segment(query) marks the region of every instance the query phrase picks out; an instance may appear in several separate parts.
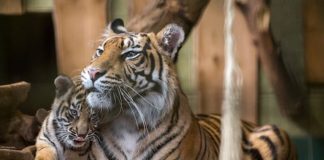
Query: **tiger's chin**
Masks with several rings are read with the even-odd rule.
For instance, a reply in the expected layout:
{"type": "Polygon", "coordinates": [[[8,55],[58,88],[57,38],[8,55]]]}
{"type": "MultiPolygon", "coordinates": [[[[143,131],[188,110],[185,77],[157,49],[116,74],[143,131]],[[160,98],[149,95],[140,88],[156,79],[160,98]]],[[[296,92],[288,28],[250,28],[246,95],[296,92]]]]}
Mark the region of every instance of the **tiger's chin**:
{"type": "Polygon", "coordinates": [[[86,99],[90,107],[95,108],[106,109],[110,110],[112,109],[114,105],[113,104],[113,98],[106,94],[98,92],[91,92],[88,94],[86,99]]]}

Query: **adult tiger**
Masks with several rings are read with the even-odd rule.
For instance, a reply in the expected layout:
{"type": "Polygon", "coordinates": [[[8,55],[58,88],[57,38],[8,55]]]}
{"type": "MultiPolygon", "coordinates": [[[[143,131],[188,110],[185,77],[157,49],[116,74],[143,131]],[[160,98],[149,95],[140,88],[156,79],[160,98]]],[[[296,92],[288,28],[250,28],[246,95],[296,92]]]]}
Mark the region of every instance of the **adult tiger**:
{"type": "Polygon", "coordinates": [[[69,78],[64,76],[60,76],[55,79],[56,92],[56,96],[52,106],[52,109],[50,113],[44,121],[40,132],[36,140],[36,145],[37,151],[35,160],[53,160],[76,159],[81,160],[102,159],[106,159],[101,157],[103,154],[93,143],[96,139],[96,128],[99,123],[98,113],[91,109],[90,110],[85,102],[85,92],[82,85],[80,85],[80,80],[76,78],[74,82],[69,78]]]}
{"type": "MultiPolygon", "coordinates": [[[[218,159],[220,139],[220,115],[193,115],[189,108],[188,101],[180,87],[174,63],[177,58],[178,50],[184,39],[184,33],[181,27],[174,24],[168,25],[158,33],[137,33],[127,32],[121,20],[115,20],[108,26],[103,39],[96,52],[90,64],[81,72],[81,78],[87,91],[87,101],[90,107],[97,108],[104,108],[115,112],[120,110],[120,115],[99,129],[103,139],[101,146],[112,152],[108,157],[112,159],[192,159],[218,159]]],[[[274,126],[255,127],[249,123],[243,122],[242,149],[244,159],[294,159],[294,153],[291,147],[289,139],[285,132],[274,126]]]]}

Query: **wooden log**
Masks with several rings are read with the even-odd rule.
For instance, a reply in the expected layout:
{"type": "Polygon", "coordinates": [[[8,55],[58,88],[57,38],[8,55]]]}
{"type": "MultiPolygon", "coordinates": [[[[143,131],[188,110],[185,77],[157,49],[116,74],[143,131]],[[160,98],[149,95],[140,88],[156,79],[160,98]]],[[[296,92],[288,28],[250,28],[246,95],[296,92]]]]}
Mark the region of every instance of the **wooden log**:
{"type": "Polygon", "coordinates": [[[197,65],[198,75],[198,85],[200,101],[199,106],[199,112],[204,113],[221,113],[221,106],[223,98],[223,92],[224,84],[223,86],[224,72],[224,27],[223,29],[224,24],[223,1],[211,0],[206,8],[204,13],[194,33],[195,42],[194,44],[196,49],[195,51],[198,56],[197,57],[198,61],[197,65]]]}
{"type": "Polygon", "coordinates": [[[304,13],[305,19],[304,32],[305,42],[304,40],[305,48],[305,60],[306,76],[307,82],[313,85],[324,85],[324,65],[323,61],[324,59],[324,55],[322,52],[323,48],[324,34],[324,16],[323,12],[324,8],[324,1],[314,0],[307,0],[304,4],[304,13]]]}
{"type": "MultiPolygon", "coordinates": [[[[195,30],[195,46],[198,57],[198,64],[199,72],[198,70],[200,101],[200,112],[205,113],[221,113],[221,106],[223,99],[224,58],[224,1],[211,0],[195,30]]],[[[236,57],[241,69],[243,78],[241,110],[241,115],[242,119],[257,123],[258,118],[257,97],[257,78],[258,72],[257,67],[257,59],[255,47],[253,45],[251,35],[247,27],[243,15],[236,8],[236,13],[233,31],[235,40],[235,45],[236,57]]]]}
{"type": "Polygon", "coordinates": [[[128,12],[129,17],[131,17],[138,16],[143,10],[143,6],[147,6],[147,4],[148,4],[153,0],[139,0],[133,1],[134,0],[130,1],[128,6],[129,14],[128,12]]]}
{"type": "Polygon", "coordinates": [[[10,15],[17,14],[19,15],[24,13],[25,9],[23,5],[23,0],[0,0],[0,14],[5,14],[10,15]]]}
{"type": "Polygon", "coordinates": [[[1,149],[0,147],[0,155],[1,159],[6,160],[33,160],[34,158],[33,154],[27,150],[19,150],[5,149],[1,149]]]}
{"type": "Polygon", "coordinates": [[[207,4],[208,4],[209,0],[154,0],[149,3],[145,9],[139,14],[135,16],[130,19],[128,25],[127,23],[127,28],[131,31],[140,32],[138,31],[145,32],[157,32],[161,30],[165,26],[170,23],[175,23],[183,27],[186,35],[188,35],[193,27],[197,22],[207,4]]]}
{"type": "Polygon", "coordinates": [[[86,0],[69,1],[65,0],[54,0],[54,5],[53,12],[55,32],[57,55],[58,66],[59,72],[70,76],[80,74],[81,69],[87,64],[89,63],[94,51],[94,50],[106,24],[106,0],[96,0],[92,1],[86,0]]]}
{"type": "Polygon", "coordinates": [[[253,37],[253,41],[255,46],[262,65],[267,76],[268,77],[273,88],[278,101],[278,103],[282,113],[290,118],[300,125],[306,127],[308,122],[306,122],[307,118],[300,118],[308,115],[307,103],[306,102],[306,94],[302,88],[293,78],[289,76],[289,72],[285,66],[279,51],[273,39],[270,29],[270,11],[268,1],[264,0],[237,0],[237,3],[247,22],[250,31],[253,37]]]}
{"type": "Polygon", "coordinates": [[[30,84],[26,82],[18,82],[20,83],[16,83],[7,85],[1,85],[0,88],[0,142],[6,141],[6,137],[12,118],[16,116],[15,115],[17,111],[17,107],[26,100],[28,93],[30,89],[30,84]]]}

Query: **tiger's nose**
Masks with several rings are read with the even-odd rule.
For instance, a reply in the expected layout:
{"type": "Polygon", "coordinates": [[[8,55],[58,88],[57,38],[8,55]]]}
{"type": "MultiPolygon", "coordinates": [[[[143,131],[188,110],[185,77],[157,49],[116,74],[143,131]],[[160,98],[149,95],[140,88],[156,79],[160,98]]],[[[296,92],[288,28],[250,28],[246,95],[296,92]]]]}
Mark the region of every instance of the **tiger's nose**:
{"type": "Polygon", "coordinates": [[[102,70],[94,68],[90,68],[88,71],[89,76],[90,74],[90,79],[94,82],[99,78],[103,76],[106,72],[105,70],[102,70]]]}

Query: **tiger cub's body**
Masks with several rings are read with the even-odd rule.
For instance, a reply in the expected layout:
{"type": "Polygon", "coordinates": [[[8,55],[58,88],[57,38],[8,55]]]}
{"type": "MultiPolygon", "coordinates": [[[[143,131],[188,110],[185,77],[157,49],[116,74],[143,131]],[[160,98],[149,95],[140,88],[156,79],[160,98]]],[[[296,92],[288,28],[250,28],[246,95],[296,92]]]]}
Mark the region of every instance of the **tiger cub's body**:
{"type": "Polygon", "coordinates": [[[52,109],[50,113],[44,121],[40,132],[36,140],[36,160],[89,160],[98,158],[95,148],[95,128],[97,127],[98,121],[96,120],[97,116],[93,111],[89,109],[85,102],[85,91],[79,83],[73,84],[72,80],[67,77],[60,76],[55,80],[56,92],[56,96],[52,106],[52,109]]]}
{"type": "MultiPolygon", "coordinates": [[[[110,23],[98,48],[90,64],[84,68],[81,74],[82,83],[87,91],[87,100],[89,107],[103,109],[107,112],[118,113],[107,123],[98,128],[100,135],[98,143],[108,159],[113,160],[172,160],[176,159],[187,160],[195,159],[200,160],[213,160],[218,159],[220,142],[220,131],[219,116],[212,115],[206,116],[194,116],[190,109],[187,98],[182,91],[177,75],[175,64],[177,57],[178,50],[184,39],[184,33],[181,27],[174,24],[168,25],[157,33],[134,33],[126,31],[121,20],[117,20],[110,23]]],[[[242,139],[242,151],[244,159],[266,159],[291,160],[295,158],[289,142],[289,139],[283,131],[273,126],[265,126],[258,129],[247,123],[242,123],[243,132],[242,139]]]]}

